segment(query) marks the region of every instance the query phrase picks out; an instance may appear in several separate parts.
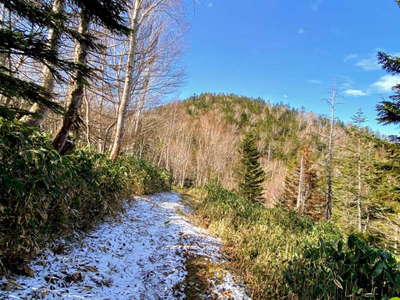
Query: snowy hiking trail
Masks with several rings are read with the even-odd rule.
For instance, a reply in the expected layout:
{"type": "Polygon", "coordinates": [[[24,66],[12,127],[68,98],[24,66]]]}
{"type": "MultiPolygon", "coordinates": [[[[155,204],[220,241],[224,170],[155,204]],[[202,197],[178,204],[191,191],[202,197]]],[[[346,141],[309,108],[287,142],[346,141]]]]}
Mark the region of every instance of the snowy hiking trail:
{"type": "MultiPolygon", "coordinates": [[[[186,299],[183,292],[184,284],[178,284],[186,278],[185,262],[187,257],[204,257],[216,262],[222,262],[220,250],[221,241],[211,236],[204,230],[192,224],[179,211],[187,212],[187,208],[181,202],[181,197],[174,193],[163,193],[146,197],[135,197],[134,201],[126,201],[126,210],[118,219],[102,223],[80,241],[66,246],[66,250],[59,255],[47,250],[30,265],[36,274],[34,278],[21,276],[12,281],[0,280],[0,299],[141,299],[186,299]]],[[[209,299],[248,299],[243,288],[233,281],[231,274],[226,272],[220,281],[210,279],[213,296],[203,297],[209,299]]]]}

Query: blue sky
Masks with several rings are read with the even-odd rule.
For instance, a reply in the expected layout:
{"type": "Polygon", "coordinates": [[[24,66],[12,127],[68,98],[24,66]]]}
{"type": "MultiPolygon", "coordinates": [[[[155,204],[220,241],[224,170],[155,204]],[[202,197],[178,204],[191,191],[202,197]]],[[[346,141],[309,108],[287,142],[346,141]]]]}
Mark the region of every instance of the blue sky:
{"type": "Polygon", "coordinates": [[[335,81],[340,92],[339,105],[337,109],[338,117],[346,123],[358,109],[362,108],[368,119],[367,125],[385,134],[398,134],[400,129],[393,126],[381,126],[375,121],[376,115],[375,107],[378,102],[391,94],[390,86],[400,81],[400,77],[390,76],[376,64],[376,54],[379,49],[395,54],[400,54],[400,9],[394,0],[309,0],[292,1],[270,0],[185,0],[187,5],[187,19],[190,26],[186,40],[186,49],[183,61],[187,74],[186,82],[180,91],[180,99],[203,92],[232,93],[254,97],[261,97],[273,103],[281,102],[321,114],[327,114],[327,108],[322,99],[328,97],[331,86],[335,81]]]}

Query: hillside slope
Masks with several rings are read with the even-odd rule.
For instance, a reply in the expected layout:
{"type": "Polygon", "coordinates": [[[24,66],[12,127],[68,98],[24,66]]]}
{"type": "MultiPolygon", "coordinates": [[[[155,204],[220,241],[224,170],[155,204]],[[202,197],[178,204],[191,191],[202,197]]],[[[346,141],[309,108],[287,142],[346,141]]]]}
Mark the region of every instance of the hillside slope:
{"type": "MultiPolygon", "coordinates": [[[[327,176],[327,137],[329,130],[329,120],[320,116],[291,108],[282,104],[272,105],[260,99],[253,99],[236,95],[214,94],[202,94],[180,102],[176,102],[150,110],[146,114],[134,144],[127,145],[128,150],[145,157],[156,165],[167,169],[173,176],[175,184],[184,187],[201,186],[211,181],[218,181],[226,188],[235,190],[237,186],[237,172],[239,157],[239,144],[245,132],[253,131],[259,136],[258,147],[262,155],[261,163],[267,175],[267,179],[264,184],[266,206],[282,205],[292,210],[296,205],[301,165],[306,167],[308,198],[304,213],[315,219],[323,217],[327,176]]],[[[334,148],[334,219],[346,232],[361,231],[381,246],[397,249],[399,234],[400,193],[396,183],[400,179],[398,169],[400,162],[399,147],[380,138],[361,125],[345,124],[337,120],[335,125],[334,148]],[[356,201],[362,198],[361,216],[363,220],[359,221],[356,201]],[[360,170],[358,174],[358,162],[360,170]]]]}

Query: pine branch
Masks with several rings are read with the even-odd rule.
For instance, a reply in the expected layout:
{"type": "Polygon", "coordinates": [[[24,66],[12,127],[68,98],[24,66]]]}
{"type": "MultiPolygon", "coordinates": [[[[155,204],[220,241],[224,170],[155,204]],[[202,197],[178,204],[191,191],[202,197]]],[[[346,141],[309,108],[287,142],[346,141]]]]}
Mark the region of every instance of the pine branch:
{"type": "Polygon", "coordinates": [[[378,55],[378,63],[382,65],[383,69],[390,73],[395,74],[399,74],[400,72],[400,57],[396,57],[391,55],[389,55],[383,52],[379,52],[378,55]]]}
{"type": "Polygon", "coordinates": [[[1,94],[8,98],[19,99],[23,99],[28,101],[32,103],[39,103],[44,105],[54,112],[59,113],[63,113],[63,108],[58,104],[50,100],[52,97],[52,95],[40,86],[34,83],[25,81],[6,74],[2,72],[0,67],[0,94],[1,94]]]}

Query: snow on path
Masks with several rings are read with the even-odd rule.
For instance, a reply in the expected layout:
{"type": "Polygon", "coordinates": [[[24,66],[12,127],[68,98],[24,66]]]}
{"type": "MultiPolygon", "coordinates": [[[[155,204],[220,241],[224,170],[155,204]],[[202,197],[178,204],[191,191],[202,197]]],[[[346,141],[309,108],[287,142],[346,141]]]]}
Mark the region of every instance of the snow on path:
{"type": "MultiPolygon", "coordinates": [[[[0,299],[117,299],[148,300],[157,299],[185,299],[183,293],[175,288],[176,284],[185,279],[185,255],[203,256],[213,261],[222,261],[220,250],[221,241],[209,235],[206,231],[191,224],[179,211],[188,211],[180,201],[180,196],[174,193],[163,193],[146,197],[138,197],[126,203],[126,211],[119,219],[102,223],[92,232],[79,242],[69,245],[72,250],[62,254],[55,254],[50,251],[46,251],[30,265],[37,275],[33,278],[21,276],[16,279],[17,289],[12,291],[0,290],[0,299]]],[[[222,284],[214,286],[219,295],[218,299],[228,299],[221,294],[230,294],[230,299],[248,299],[242,287],[234,283],[231,274],[227,273],[222,284]]]]}

